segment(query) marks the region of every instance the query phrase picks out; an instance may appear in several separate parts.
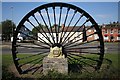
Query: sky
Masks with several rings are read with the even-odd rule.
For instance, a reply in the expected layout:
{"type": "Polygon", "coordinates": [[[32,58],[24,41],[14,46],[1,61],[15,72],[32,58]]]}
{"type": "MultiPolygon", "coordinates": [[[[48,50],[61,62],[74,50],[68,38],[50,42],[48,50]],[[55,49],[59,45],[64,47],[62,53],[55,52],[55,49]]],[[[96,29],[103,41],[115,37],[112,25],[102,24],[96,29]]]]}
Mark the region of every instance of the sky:
{"type": "MultiPolygon", "coordinates": [[[[55,1],[60,2],[119,2],[119,0],[58,0],[60,1],[56,0],[29,0],[29,2],[57,2],[55,1]]],[[[0,0],[3,2],[28,2],[28,0],[0,0]]]]}
{"type": "MultiPolygon", "coordinates": [[[[91,15],[98,24],[107,24],[111,22],[118,21],[118,2],[65,2],[71,4],[72,4],[82,9],[91,15]]],[[[26,14],[35,8],[43,4],[46,4],[46,2],[2,2],[2,21],[6,20],[7,19],[13,20],[13,22],[17,25],[26,14]]]]}

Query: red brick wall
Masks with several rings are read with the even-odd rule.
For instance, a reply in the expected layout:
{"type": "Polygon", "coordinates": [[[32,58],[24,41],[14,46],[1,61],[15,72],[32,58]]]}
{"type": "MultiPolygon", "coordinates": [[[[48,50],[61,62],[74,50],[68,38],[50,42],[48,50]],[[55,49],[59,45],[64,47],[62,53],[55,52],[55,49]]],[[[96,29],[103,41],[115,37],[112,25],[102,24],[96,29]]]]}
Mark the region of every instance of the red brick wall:
{"type": "MultiPolygon", "coordinates": [[[[87,36],[94,33],[94,29],[90,29],[92,30],[86,32],[87,34],[87,36]]],[[[93,40],[94,40],[94,35],[87,37],[87,39],[88,41],[93,40]]]]}
{"type": "Polygon", "coordinates": [[[108,40],[103,40],[109,42],[113,42],[117,41],[117,38],[119,34],[118,33],[118,28],[112,28],[105,29],[107,28],[102,28],[102,33],[104,38],[105,35],[108,36],[108,40]],[[111,33],[111,29],[113,30],[113,33],[111,33]],[[105,30],[107,30],[107,33],[105,33],[105,30]],[[111,39],[111,36],[113,36],[113,39],[111,39]]]}

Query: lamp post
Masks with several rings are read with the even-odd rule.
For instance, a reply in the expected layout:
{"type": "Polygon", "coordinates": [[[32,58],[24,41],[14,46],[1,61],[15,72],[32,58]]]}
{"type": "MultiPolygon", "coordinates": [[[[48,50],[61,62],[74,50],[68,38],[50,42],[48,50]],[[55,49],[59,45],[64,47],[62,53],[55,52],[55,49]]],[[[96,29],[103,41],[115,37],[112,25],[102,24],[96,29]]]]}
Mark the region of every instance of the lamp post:
{"type": "Polygon", "coordinates": [[[12,27],[12,33],[11,38],[13,35],[13,6],[11,6],[11,15],[12,27]]]}
{"type": "Polygon", "coordinates": [[[10,7],[11,11],[11,16],[12,28],[11,40],[12,43],[13,40],[13,30],[14,32],[13,25],[13,6],[10,7]]]}

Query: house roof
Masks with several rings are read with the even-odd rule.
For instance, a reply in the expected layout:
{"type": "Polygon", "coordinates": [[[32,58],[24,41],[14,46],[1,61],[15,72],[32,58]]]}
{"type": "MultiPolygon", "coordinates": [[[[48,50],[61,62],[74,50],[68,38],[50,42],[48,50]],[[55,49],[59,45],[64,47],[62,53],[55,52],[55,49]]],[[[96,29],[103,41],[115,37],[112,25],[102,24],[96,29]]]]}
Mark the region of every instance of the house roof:
{"type": "Polygon", "coordinates": [[[115,26],[109,27],[111,26],[106,26],[101,28],[106,29],[120,29],[120,26],[115,26]]]}
{"type": "MultiPolygon", "coordinates": [[[[55,33],[57,31],[58,32],[58,29],[60,32],[64,31],[62,32],[82,32],[84,27],[83,25],[83,27],[77,26],[73,27],[75,26],[65,26],[65,28],[63,23],[61,27],[59,27],[59,30],[58,27],[58,25],[56,25],[52,26],[51,30],[49,27],[48,30],[45,26],[42,31],[42,29],[40,29],[40,31],[41,33],[46,32],[46,33],[50,32],[55,33]],[[57,26],[56,28],[54,27],[57,26]],[[44,31],[43,32],[43,30],[44,30],[44,31]]],[[[114,28],[120,29],[120,23],[115,23],[111,24],[100,25],[98,26],[102,29],[116,29],[114,28]]],[[[85,26],[86,28],[90,28],[90,26],[85,26]]],[[[94,30],[94,28],[91,28],[91,30],[94,30]]]]}
{"type": "Polygon", "coordinates": [[[103,30],[104,29],[112,29],[117,28],[115,29],[120,29],[120,23],[112,23],[114,24],[110,24],[102,25],[103,30]]]}
{"type": "MultiPolygon", "coordinates": [[[[65,31],[69,32],[73,31],[71,32],[79,32],[83,31],[83,27],[76,26],[76,27],[71,26],[69,27],[64,27],[64,31],[63,29],[64,33],[65,31]]],[[[61,30],[62,32],[62,29],[61,30]]]]}
{"type": "MultiPolygon", "coordinates": [[[[76,26],[76,27],[71,26],[69,27],[63,27],[59,28],[59,31],[62,32],[62,31],[65,32],[65,31],[68,32],[82,32],[83,31],[83,27],[76,26]]],[[[47,28],[45,28],[42,30],[43,29],[40,30],[42,33],[44,29],[44,33],[45,32],[54,32],[52,33],[56,32],[56,29],[58,31],[58,27],[56,28],[52,28],[50,29],[49,27],[49,31],[47,28]],[[51,29],[52,29],[52,30],[51,31],[51,29]]]]}

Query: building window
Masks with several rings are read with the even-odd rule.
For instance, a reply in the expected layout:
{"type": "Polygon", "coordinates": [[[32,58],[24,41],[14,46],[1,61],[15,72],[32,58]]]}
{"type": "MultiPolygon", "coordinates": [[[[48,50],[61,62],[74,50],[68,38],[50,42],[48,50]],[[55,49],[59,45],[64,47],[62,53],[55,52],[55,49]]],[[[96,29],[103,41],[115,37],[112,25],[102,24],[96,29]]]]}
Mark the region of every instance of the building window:
{"type": "Polygon", "coordinates": [[[104,40],[108,40],[108,36],[106,34],[104,37],[104,40]]]}
{"type": "Polygon", "coordinates": [[[120,29],[118,29],[118,33],[120,34],[120,29]]]}
{"type": "Polygon", "coordinates": [[[114,39],[114,37],[112,36],[110,36],[110,41],[113,41],[114,39]]]}
{"type": "Polygon", "coordinates": [[[113,29],[111,29],[111,34],[113,34],[113,29]]]}
{"type": "Polygon", "coordinates": [[[120,36],[119,37],[118,35],[117,40],[120,40],[120,36]]]}
{"type": "Polygon", "coordinates": [[[107,29],[105,29],[105,33],[107,33],[107,29]]]}

